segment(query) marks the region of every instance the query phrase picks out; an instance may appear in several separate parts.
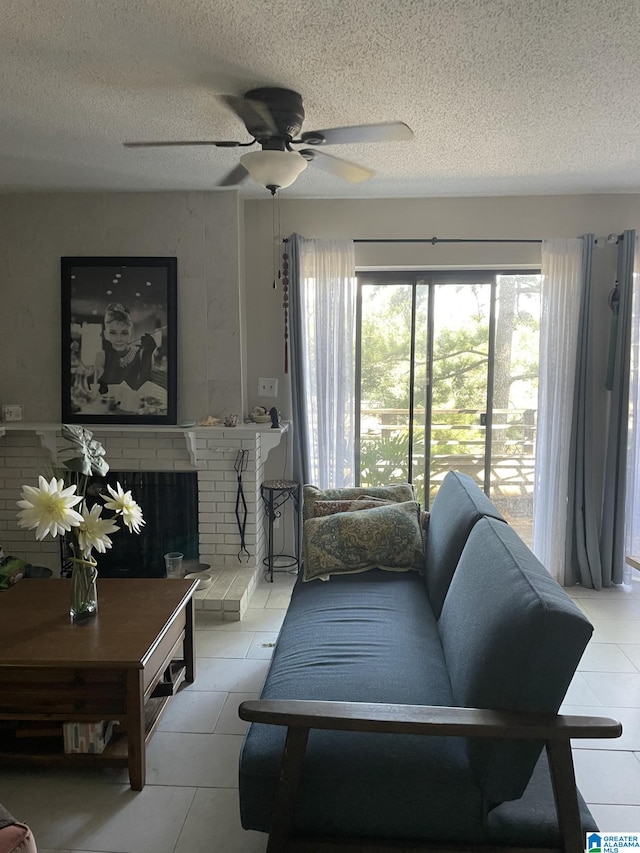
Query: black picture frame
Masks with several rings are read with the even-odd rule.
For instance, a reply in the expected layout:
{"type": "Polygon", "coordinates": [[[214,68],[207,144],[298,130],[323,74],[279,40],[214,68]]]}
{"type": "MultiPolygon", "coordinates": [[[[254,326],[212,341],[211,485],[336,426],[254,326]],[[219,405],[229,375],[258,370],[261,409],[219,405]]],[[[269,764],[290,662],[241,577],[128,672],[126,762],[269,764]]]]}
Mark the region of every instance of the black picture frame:
{"type": "Polygon", "coordinates": [[[175,424],[177,415],[176,381],[177,377],[177,257],[61,257],[62,422],[96,424],[175,424]]]}

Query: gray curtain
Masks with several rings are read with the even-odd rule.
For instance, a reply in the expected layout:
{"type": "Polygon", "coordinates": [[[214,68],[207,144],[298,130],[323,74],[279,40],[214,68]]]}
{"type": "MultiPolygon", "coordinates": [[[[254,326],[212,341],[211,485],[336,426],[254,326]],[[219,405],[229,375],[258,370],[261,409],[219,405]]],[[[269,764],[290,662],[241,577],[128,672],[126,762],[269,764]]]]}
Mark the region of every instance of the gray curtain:
{"type": "Polygon", "coordinates": [[[571,456],[569,464],[567,491],[567,524],[564,586],[570,586],[580,582],[584,587],[602,589],[602,572],[599,543],[600,517],[601,500],[595,489],[593,467],[594,450],[593,441],[594,404],[593,399],[592,334],[592,269],[594,242],[594,234],[585,234],[583,239],[582,286],[580,303],[576,365],[576,377],[571,436],[571,456]]]}
{"type": "Polygon", "coordinates": [[[633,272],[636,230],[625,230],[618,247],[617,282],[617,316],[614,364],[608,427],[600,547],[603,587],[622,583],[625,557],[625,541],[624,536],[628,426],[633,272]]]}
{"type": "Polygon", "coordinates": [[[285,245],[285,250],[289,256],[289,328],[293,434],[292,450],[293,454],[293,479],[301,484],[309,483],[311,479],[308,450],[309,446],[307,431],[308,427],[304,404],[306,397],[302,350],[302,322],[300,295],[301,280],[300,259],[300,235],[292,234],[285,245]]]}

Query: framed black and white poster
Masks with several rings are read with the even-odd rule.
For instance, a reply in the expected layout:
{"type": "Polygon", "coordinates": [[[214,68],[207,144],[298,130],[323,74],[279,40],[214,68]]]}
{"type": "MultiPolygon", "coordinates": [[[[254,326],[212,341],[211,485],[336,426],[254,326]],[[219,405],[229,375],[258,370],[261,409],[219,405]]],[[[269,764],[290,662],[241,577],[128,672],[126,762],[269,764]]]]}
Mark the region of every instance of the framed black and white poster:
{"type": "Polygon", "coordinates": [[[61,261],[62,293],[62,421],[71,423],[176,424],[177,285],[177,259],[170,257],[62,257],[61,261]]]}

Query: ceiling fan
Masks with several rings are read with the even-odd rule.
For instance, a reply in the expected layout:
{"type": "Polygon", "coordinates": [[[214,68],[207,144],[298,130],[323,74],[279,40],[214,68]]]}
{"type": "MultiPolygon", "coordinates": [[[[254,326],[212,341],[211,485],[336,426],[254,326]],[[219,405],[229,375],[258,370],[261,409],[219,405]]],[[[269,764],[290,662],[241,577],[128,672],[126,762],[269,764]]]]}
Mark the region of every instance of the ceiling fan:
{"type": "Polygon", "coordinates": [[[309,163],[319,169],[351,182],[359,182],[369,179],[374,173],[371,169],[328,154],[321,150],[324,145],[366,143],[409,140],[413,138],[413,131],[404,122],[393,122],[332,128],[305,132],[295,138],[300,133],[305,115],[301,95],[291,90],[267,87],[250,90],[244,96],[222,95],[222,99],[243,122],[251,138],[248,142],[224,140],[125,142],[125,147],[211,146],[224,148],[260,145],[261,150],[247,153],[240,158],[240,163],[219,182],[219,186],[236,186],[249,176],[275,194],[277,190],[291,185],[309,163]],[[291,146],[309,146],[296,151],[291,146]]]}

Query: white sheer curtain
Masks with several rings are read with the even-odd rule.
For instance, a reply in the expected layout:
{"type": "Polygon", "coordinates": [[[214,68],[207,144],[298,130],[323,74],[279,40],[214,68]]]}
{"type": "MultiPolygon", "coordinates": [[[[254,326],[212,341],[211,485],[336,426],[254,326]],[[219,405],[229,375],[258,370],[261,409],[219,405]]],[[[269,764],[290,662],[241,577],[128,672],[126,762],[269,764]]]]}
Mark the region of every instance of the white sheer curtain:
{"type": "MultiPolygon", "coordinates": [[[[640,241],[635,248],[633,283],[629,397],[629,422],[627,468],[627,479],[625,509],[625,554],[640,557],[640,378],[640,241]]],[[[626,563],[623,572],[623,583],[630,583],[632,570],[626,563]]]]}
{"type": "Polygon", "coordinates": [[[583,247],[581,238],[564,240],[545,240],[542,244],[542,310],[540,336],[539,392],[534,497],[533,551],[554,578],[563,584],[564,570],[569,458],[575,379],[583,247]]]}
{"type": "Polygon", "coordinates": [[[356,286],[354,245],[352,240],[327,238],[309,239],[300,238],[299,245],[300,351],[296,367],[303,372],[304,397],[298,410],[305,419],[308,445],[308,466],[310,482],[321,488],[353,486],[355,473],[354,435],[355,399],[354,375],[356,286]]]}

